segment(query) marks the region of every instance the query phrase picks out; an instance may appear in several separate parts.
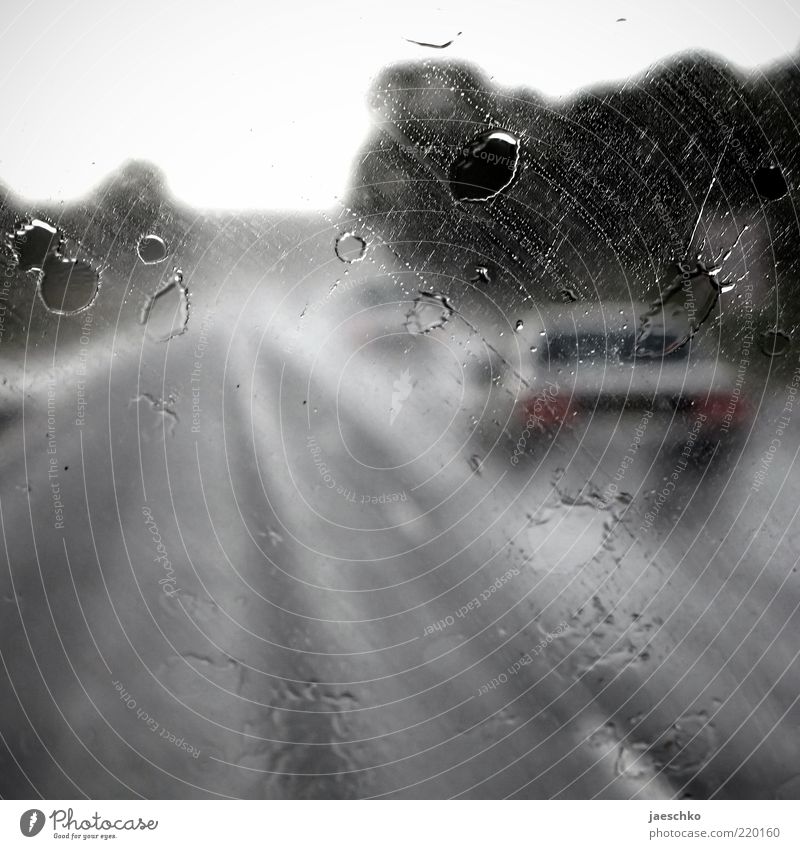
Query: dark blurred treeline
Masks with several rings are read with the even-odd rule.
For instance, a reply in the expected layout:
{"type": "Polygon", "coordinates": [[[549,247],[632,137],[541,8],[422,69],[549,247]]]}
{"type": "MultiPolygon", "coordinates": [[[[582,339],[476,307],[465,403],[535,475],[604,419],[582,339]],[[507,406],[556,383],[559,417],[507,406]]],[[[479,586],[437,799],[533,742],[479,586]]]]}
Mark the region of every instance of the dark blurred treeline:
{"type": "Polygon", "coordinates": [[[728,328],[722,343],[732,356],[738,347],[736,328],[740,310],[750,309],[759,332],[776,325],[790,331],[800,320],[794,297],[798,267],[798,217],[793,195],[798,179],[798,114],[800,73],[793,61],[746,75],[709,56],[687,55],[664,61],[622,86],[608,85],[560,100],[547,100],[528,90],[502,90],[475,69],[446,62],[429,62],[388,68],[377,81],[371,98],[377,129],[358,157],[350,203],[428,284],[456,297],[469,297],[468,288],[481,289],[507,309],[557,300],[566,287],[586,299],[653,300],[675,260],[701,249],[705,260],[734,243],[739,231],[748,228],[722,273],[753,285],[746,299],[737,293],[723,300],[728,328]],[[514,183],[486,203],[455,202],[447,183],[454,158],[476,135],[500,127],[520,138],[520,161],[514,183]],[[475,266],[486,266],[489,275],[474,275],[475,266]]]}

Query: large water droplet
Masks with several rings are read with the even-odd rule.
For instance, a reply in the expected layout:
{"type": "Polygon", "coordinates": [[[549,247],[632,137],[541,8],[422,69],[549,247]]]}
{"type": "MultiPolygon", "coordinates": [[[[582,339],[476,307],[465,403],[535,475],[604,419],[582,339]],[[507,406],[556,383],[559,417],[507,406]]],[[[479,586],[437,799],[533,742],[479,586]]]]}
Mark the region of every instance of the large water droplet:
{"type": "Polygon", "coordinates": [[[350,232],[341,234],[336,240],[335,247],[336,253],[340,260],[347,263],[351,263],[361,260],[365,254],[367,245],[365,240],[360,236],[350,232]]]}
{"type": "Polygon", "coordinates": [[[764,166],[757,169],[753,177],[753,181],[757,191],[761,196],[767,200],[778,200],[787,194],[788,188],[784,175],[780,168],[773,166],[768,167],[764,166]]]}
{"type": "Polygon", "coordinates": [[[579,298],[575,291],[570,288],[564,288],[559,291],[560,297],[563,303],[570,303],[577,302],[579,298]]]}
{"type": "Polygon", "coordinates": [[[452,45],[456,38],[462,34],[459,30],[454,37],[442,42],[434,42],[415,40],[417,39],[405,38],[404,40],[410,43],[423,47],[438,49],[444,49],[452,45]]]}
{"type": "Polygon", "coordinates": [[[694,265],[683,263],[679,264],[679,272],[666,291],[640,319],[640,326],[636,335],[635,354],[639,357],[661,357],[669,354],[681,347],[693,336],[708,317],[716,303],[719,295],[719,287],[712,272],[717,269],[707,269],[701,261],[694,265]]]}
{"type": "Polygon", "coordinates": [[[166,243],[158,235],[150,234],[142,237],[139,242],[137,247],[137,251],[140,258],[145,264],[156,264],[161,262],[166,258],[168,253],[166,243]]]}
{"type": "Polygon", "coordinates": [[[179,421],[179,417],[169,404],[169,402],[148,393],[143,393],[130,400],[128,407],[136,405],[144,401],[155,418],[153,425],[164,429],[164,431],[170,435],[174,434],[175,427],[179,421]]]}
{"type": "Polygon", "coordinates": [[[65,315],[77,313],[88,308],[94,300],[99,288],[99,274],[87,261],[65,258],[56,254],[50,254],[44,260],[39,291],[42,301],[50,311],[65,315]]]}
{"type": "Polygon", "coordinates": [[[470,280],[470,282],[477,283],[491,283],[491,279],[489,269],[485,266],[475,266],[474,276],[470,280]]]}
{"type": "Polygon", "coordinates": [[[267,538],[273,547],[276,547],[284,542],[283,537],[271,527],[268,526],[266,532],[259,532],[259,536],[267,538]]]}
{"type": "Polygon", "coordinates": [[[185,332],[189,317],[189,305],[188,290],[183,283],[183,275],[180,269],[175,268],[154,295],[148,297],[143,306],[139,316],[140,323],[145,324],[147,335],[156,341],[166,341],[185,332]]]}
{"type": "Polygon", "coordinates": [[[461,155],[453,164],[450,171],[450,187],[453,194],[459,201],[486,201],[509,187],[515,178],[519,161],[519,142],[515,136],[505,130],[491,130],[481,134],[466,146],[461,155]]]}
{"type": "Polygon", "coordinates": [[[703,765],[713,754],[717,748],[716,729],[704,710],[694,714],[689,714],[681,717],[649,747],[649,752],[656,766],[666,773],[678,776],[687,777],[699,771],[703,765]]]}
{"type": "Polygon", "coordinates": [[[13,249],[18,259],[18,268],[22,271],[42,271],[46,257],[59,247],[59,235],[56,228],[42,221],[35,219],[28,223],[22,223],[11,236],[13,249]]]}
{"type": "Polygon", "coordinates": [[[653,772],[647,755],[647,746],[643,743],[634,743],[629,745],[624,742],[619,742],[617,758],[614,764],[615,773],[621,777],[637,780],[645,778],[653,772]]]}
{"type": "Polygon", "coordinates": [[[785,355],[791,349],[791,339],[789,335],[783,331],[778,329],[770,329],[763,333],[761,339],[761,350],[768,356],[772,357],[785,355]]]}
{"type": "Polygon", "coordinates": [[[425,334],[437,328],[444,326],[455,311],[444,295],[434,292],[425,292],[420,289],[420,295],[415,300],[412,308],[407,315],[405,326],[409,333],[416,335],[425,334]]]}

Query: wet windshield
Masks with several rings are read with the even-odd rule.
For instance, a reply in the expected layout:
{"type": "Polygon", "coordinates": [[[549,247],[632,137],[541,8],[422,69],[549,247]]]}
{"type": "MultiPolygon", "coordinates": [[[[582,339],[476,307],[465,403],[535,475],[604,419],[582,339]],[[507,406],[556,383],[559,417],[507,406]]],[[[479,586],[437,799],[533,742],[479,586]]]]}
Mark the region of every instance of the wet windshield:
{"type": "MultiPolygon", "coordinates": [[[[353,149],[353,170],[336,204],[284,211],[279,200],[212,209],[177,196],[169,176],[135,150],[84,196],[28,198],[24,186],[7,185],[0,212],[3,233],[0,344],[2,359],[2,641],[6,742],[0,790],[4,796],[339,798],[367,797],[678,798],[798,797],[797,582],[798,308],[797,130],[792,113],[800,83],[793,59],[747,71],[718,56],[681,53],[641,73],[556,98],[539,93],[537,79],[512,86],[419,36],[414,57],[376,67],[367,98],[371,119],[353,149]]],[[[247,156],[248,129],[231,115],[233,144],[217,161],[247,156]]],[[[302,172],[287,143],[283,168],[302,172]]]]}

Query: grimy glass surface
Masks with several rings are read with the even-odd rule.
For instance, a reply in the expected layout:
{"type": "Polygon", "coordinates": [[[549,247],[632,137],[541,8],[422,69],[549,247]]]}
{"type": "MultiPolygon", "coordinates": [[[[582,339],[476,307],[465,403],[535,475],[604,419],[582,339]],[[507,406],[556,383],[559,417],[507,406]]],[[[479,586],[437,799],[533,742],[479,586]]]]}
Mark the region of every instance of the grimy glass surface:
{"type": "Polygon", "coordinates": [[[662,63],[638,80],[556,100],[509,88],[439,55],[384,71],[369,95],[375,130],[362,146],[346,198],[329,212],[204,212],[174,201],[154,167],[132,160],[80,203],[29,204],[8,186],[2,200],[0,560],[1,796],[349,798],[356,797],[681,798],[800,797],[798,475],[800,397],[797,107],[800,77],[792,61],[744,76],[716,58],[689,56],[662,63]]]}

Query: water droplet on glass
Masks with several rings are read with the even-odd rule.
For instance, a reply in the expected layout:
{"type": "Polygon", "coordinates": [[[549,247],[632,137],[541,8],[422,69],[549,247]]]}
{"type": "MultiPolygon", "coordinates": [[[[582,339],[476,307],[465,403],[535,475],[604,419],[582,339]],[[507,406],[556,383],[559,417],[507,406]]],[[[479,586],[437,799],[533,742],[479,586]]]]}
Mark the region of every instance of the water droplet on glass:
{"type": "Polygon", "coordinates": [[[58,232],[56,228],[40,220],[35,219],[28,223],[23,223],[19,225],[11,236],[11,246],[18,259],[18,268],[22,271],[42,271],[46,257],[58,248],[60,242],[58,232]]]}
{"type": "Polygon", "coordinates": [[[622,741],[618,745],[618,752],[614,767],[615,773],[621,777],[637,780],[642,779],[653,773],[647,754],[647,745],[642,743],[634,743],[629,745],[622,741]]]}
{"type": "Polygon", "coordinates": [[[405,38],[404,40],[410,43],[423,47],[438,49],[444,49],[452,45],[456,38],[460,36],[463,33],[459,30],[454,37],[442,42],[436,42],[422,41],[410,38],[405,38]]]}
{"type": "Polygon", "coordinates": [[[681,263],[678,267],[678,273],[665,292],[640,319],[635,345],[635,356],[652,358],[668,355],[688,342],[707,318],[718,300],[719,290],[715,277],[719,269],[707,268],[701,261],[695,264],[681,263]]]}
{"type": "Polygon", "coordinates": [[[337,255],[342,262],[350,263],[358,261],[362,259],[365,253],[367,245],[365,240],[361,237],[353,233],[348,232],[342,234],[337,237],[335,245],[335,250],[337,255]]]}
{"type": "Polygon", "coordinates": [[[515,332],[520,332],[524,327],[524,323],[522,319],[516,321],[515,328],[515,332]]]}
{"type": "Polygon", "coordinates": [[[469,462],[470,467],[474,473],[479,474],[481,473],[482,463],[482,459],[478,455],[474,455],[470,457],[469,462]]]}
{"type": "Polygon", "coordinates": [[[157,235],[150,234],[142,237],[139,242],[137,247],[137,251],[141,261],[147,264],[156,264],[161,262],[166,258],[168,253],[166,243],[157,235]]]}
{"type": "Polygon", "coordinates": [[[559,293],[562,302],[567,303],[571,303],[576,302],[580,299],[573,289],[567,288],[562,288],[559,293]]]}
{"type": "Polygon", "coordinates": [[[425,292],[420,289],[420,295],[414,301],[413,306],[406,317],[405,328],[413,335],[425,334],[434,329],[444,326],[455,311],[443,294],[434,292],[425,292]]]}
{"type": "Polygon", "coordinates": [[[687,777],[697,773],[717,749],[716,729],[704,710],[698,713],[681,716],[669,729],[650,745],[648,751],[654,763],[660,770],[673,775],[687,777]]]}
{"type": "Polygon", "coordinates": [[[488,268],[485,266],[475,266],[475,273],[474,277],[470,279],[470,282],[475,283],[490,283],[491,280],[488,268]]]}
{"type": "Polygon", "coordinates": [[[481,134],[463,148],[462,154],[453,164],[450,171],[450,188],[455,198],[464,201],[485,201],[495,196],[510,186],[516,175],[519,158],[519,142],[515,136],[504,130],[491,130],[481,134]]]}
{"type": "Polygon", "coordinates": [[[772,357],[785,355],[790,350],[791,344],[791,339],[789,335],[783,331],[778,329],[770,329],[763,333],[761,339],[761,350],[768,356],[772,357]]]}
{"type": "Polygon", "coordinates": [[[76,259],[69,259],[56,254],[51,254],[44,260],[39,290],[40,296],[47,309],[58,314],[69,315],[87,309],[95,299],[99,288],[99,274],[88,262],[76,259]]]}
{"type": "Polygon", "coordinates": [[[276,531],[272,528],[268,526],[266,534],[261,534],[262,536],[266,536],[273,547],[280,545],[284,541],[282,536],[276,531]]]}
{"type": "Polygon", "coordinates": [[[753,178],[753,182],[759,195],[768,200],[777,200],[785,196],[789,190],[784,176],[780,168],[773,166],[764,166],[757,169],[753,178]]]}
{"type": "Polygon", "coordinates": [[[156,341],[166,341],[183,333],[188,323],[189,315],[189,305],[188,290],[183,283],[183,275],[180,269],[175,268],[155,293],[146,299],[139,316],[140,323],[146,325],[147,335],[156,341]]]}
{"type": "Polygon", "coordinates": [[[163,427],[165,432],[172,436],[179,419],[177,413],[169,406],[168,402],[149,393],[143,393],[131,399],[128,405],[129,407],[137,405],[141,402],[145,402],[147,408],[151,411],[154,416],[153,427],[163,427]]]}

